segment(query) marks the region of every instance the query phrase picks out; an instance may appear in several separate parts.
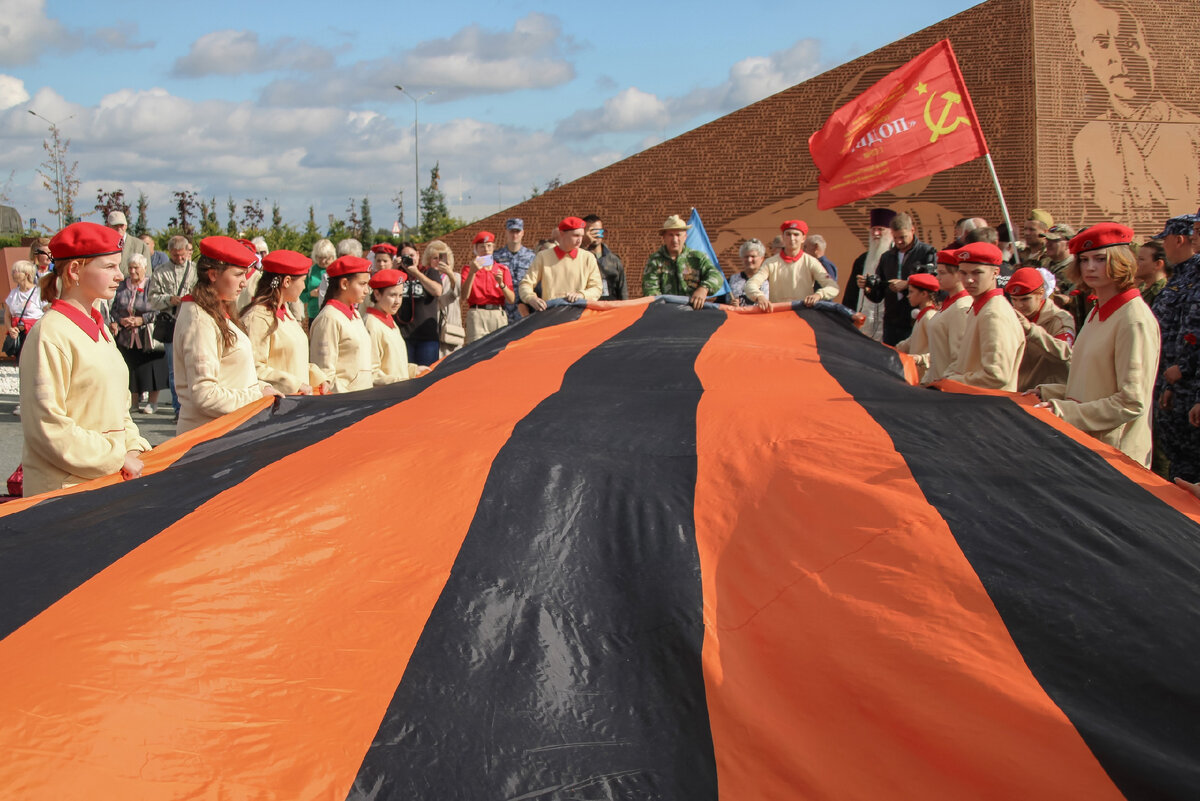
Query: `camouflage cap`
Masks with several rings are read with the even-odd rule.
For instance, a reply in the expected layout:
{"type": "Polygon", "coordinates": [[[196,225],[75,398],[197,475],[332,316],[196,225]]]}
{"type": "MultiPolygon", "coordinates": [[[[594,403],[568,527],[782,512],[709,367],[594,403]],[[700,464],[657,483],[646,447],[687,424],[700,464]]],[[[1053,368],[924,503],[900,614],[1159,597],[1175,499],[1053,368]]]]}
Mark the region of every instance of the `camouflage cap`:
{"type": "Polygon", "coordinates": [[[1035,208],[1031,210],[1027,218],[1029,220],[1035,220],[1041,222],[1048,227],[1055,225],[1051,214],[1044,210],[1035,208]]]}
{"type": "Polygon", "coordinates": [[[1177,235],[1190,236],[1192,233],[1193,225],[1200,217],[1200,215],[1192,214],[1171,217],[1166,223],[1164,229],[1158,234],[1151,239],[1160,240],[1170,235],[1177,235]]]}
{"type": "Polygon", "coordinates": [[[1071,227],[1064,224],[1057,224],[1050,227],[1045,235],[1047,240],[1052,241],[1068,241],[1074,237],[1077,233],[1071,227]]]}

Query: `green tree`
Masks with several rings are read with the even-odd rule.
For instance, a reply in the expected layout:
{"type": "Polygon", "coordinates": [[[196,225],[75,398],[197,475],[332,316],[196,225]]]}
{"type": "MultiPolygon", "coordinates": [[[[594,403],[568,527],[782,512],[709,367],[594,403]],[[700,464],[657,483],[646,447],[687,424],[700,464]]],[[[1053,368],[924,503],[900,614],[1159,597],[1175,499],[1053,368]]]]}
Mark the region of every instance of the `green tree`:
{"type": "Polygon", "coordinates": [[[226,235],[236,238],[237,232],[237,225],[236,221],[237,205],[231,194],[228,196],[226,206],[227,214],[226,235]]]}
{"type": "Polygon", "coordinates": [[[311,238],[313,242],[320,238],[320,232],[315,222],[314,207],[310,205],[308,212],[308,218],[304,234],[305,239],[311,238]]]}
{"type": "Polygon", "coordinates": [[[147,219],[148,211],[148,200],[144,193],[139,191],[136,217],[132,229],[132,233],[136,236],[140,237],[146,235],[149,231],[147,219]]]}
{"type": "Polygon", "coordinates": [[[256,199],[247,199],[242,209],[241,228],[249,230],[251,229],[256,230],[261,229],[265,216],[260,200],[256,199]]]}
{"type": "Polygon", "coordinates": [[[360,239],[365,249],[369,249],[376,241],[375,231],[372,224],[370,209],[369,198],[364,196],[361,205],[359,219],[361,234],[360,239]]]}
{"type": "Polygon", "coordinates": [[[449,213],[444,192],[439,189],[440,164],[436,163],[431,172],[430,186],[421,190],[420,206],[421,210],[421,221],[419,232],[422,241],[428,241],[456,229],[455,220],[449,213]]]}
{"type": "Polygon", "coordinates": [[[196,193],[186,190],[174,191],[176,215],[171,217],[168,224],[168,228],[178,229],[171,234],[177,234],[192,238],[195,233],[193,221],[197,206],[196,193]]]}
{"type": "Polygon", "coordinates": [[[272,206],[272,211],[271,232],[278,232],[282,230],[283,226],[283,221],[280,207],[277,201],[273,201],[272,206]]]}

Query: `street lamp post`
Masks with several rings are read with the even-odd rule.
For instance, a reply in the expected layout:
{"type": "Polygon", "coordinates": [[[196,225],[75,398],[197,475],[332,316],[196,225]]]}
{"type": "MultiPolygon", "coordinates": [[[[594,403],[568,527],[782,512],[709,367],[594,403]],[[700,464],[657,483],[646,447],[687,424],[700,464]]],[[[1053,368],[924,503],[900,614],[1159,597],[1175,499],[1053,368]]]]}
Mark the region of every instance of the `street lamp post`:
{"type": "MultiPolygon", "coordinates": [[[[54,150],[51,154],[55,170],[55,190],[57,219],[59,231],[63,228],[62,207],[63,203],[60,167],[61,156],[59,150],[58,124],[42,116],[32,109],[28,109],[28,113],[49,124],[54,143],[54,150]]],[[[69,115],[63,122],[71,119],[75,115],[69,115]]]]}
{"type": "Polygon", "coordinates": [[[416,226],[419,232],[420,220],[420,192],[419,153],[419,103],[423,100],[434,94],[434,90],[430,90],[419,98],[413,96],[400,85],[393,85],[396,89],[413,101],[414,105],[414,169],[416,193],[414,199],[416,226]]]}

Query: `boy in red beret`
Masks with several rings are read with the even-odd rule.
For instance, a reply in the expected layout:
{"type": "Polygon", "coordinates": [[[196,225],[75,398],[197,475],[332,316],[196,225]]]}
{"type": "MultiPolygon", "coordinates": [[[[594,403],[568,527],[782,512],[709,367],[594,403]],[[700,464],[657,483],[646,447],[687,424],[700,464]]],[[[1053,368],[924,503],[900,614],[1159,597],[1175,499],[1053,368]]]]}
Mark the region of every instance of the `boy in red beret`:
{"type": "Polygon", "coordinates": [[[1016,313],[995,283],[1004,257],[998,247],[986,242],[967,244],[956,252],[963,286],[973,299],[958,357],[945,378],[970,385],[1012,392],[1016,391],[1020,365],[1025,346],[1025,336],[1016,313]]]}
{"type": "Polygon", "coordinates": [[[577,217],[566,217],[559,223],[555,238],[556,246],[540,251],[519,284],[518,291],[521,301],[535,311],[545,310],[547,300],[561,298],[569,302],[581,300],[599,300],[603,284],[599,267],[594,255],[581,247],[585,225],[582,219],[577,217]],[[540,296],[533,291],[540,284],[540,296]]]}
{"type": "Polygon", "coordinates": [[[810,307],[820,300],[832,301],[838,294],[838,285],[828,274],[824,266],[813,256],[802,250],[808,233],[808,225],[802,220],[788,220],[780,225],[783,248],[780,252],[769,257],[761,264],[757,273],[747,281],[744,293],[746,299],[755,303],[764,311],[771,311],[771,301],[800,301],[810,307]],[[770,298],[760,290],[765,280],[770,288],[770,298]]]}
{"type": "Polygon", "coordinates": [[[919,273],[909,277],[907,291],[908,301],[914,310],[915,316],[912,334],[906,339],[896,345],[897,350],[912,356],[917,366],[919,379],[923,377],[929,366],[929,331],[928,327],[937,313],[935,299],[940,287],[938,279],[934,276],[924,273],[919,273]]]}
{"type": "Polygon", "coordinates": [[[953,250],[943,250],[938,253],[936,259],[936,276],[939,287],[944,296],[939,312],[927,324],[929,343],[929,365],[921,382],[928,384],[941,378],[956,360],[965,331],[968,317],[972,307],[972,297],[963,287],[958,271],[958,261],[953,250]]]}
{"type": "Polygon", "coordinates": [[[1021,392],[1041,384],[1066,382],[1075,336],[1075,323],[1071,313],[1059,307],[1049,299],[1043,272],[1034,267],[1022,267],[1015,271],[1004,288],[1025,332],[1026,345],[1018,376],[1018,387],[1021,392]]]}

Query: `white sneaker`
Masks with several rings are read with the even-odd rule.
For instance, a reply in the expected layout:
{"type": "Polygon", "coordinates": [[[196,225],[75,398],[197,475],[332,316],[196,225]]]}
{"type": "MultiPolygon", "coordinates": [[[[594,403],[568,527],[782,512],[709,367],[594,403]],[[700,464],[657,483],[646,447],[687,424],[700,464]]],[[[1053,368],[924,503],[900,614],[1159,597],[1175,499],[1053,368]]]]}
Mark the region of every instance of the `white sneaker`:
{"type": "Polygon", "coordinates": [[[20,416],[20,404],[16,404],[11,413],[17,416],[20,416]]]}
{"type": "Polygon", "coordinates": [[[157,409],[155,404],[150,404],[148,403],[142,407],[142,412],[148,415],[152,415],[156,414],[157,409]]]}

